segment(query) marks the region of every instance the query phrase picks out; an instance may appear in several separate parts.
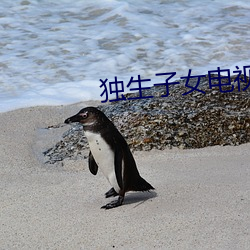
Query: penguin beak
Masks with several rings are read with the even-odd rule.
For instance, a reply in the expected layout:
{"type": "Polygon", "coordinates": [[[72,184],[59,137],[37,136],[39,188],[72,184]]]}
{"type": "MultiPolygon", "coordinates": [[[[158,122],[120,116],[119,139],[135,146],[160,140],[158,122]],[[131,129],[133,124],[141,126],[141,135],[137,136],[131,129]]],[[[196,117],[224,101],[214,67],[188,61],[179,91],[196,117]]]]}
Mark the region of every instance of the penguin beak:
{"type": "Polygon", "coordinates": [[[64,123],[68,124],[76,122],[80,122],[81,118],[78,114],[76,115],[75,115],[66,119],[64,122],[64,123]]]}

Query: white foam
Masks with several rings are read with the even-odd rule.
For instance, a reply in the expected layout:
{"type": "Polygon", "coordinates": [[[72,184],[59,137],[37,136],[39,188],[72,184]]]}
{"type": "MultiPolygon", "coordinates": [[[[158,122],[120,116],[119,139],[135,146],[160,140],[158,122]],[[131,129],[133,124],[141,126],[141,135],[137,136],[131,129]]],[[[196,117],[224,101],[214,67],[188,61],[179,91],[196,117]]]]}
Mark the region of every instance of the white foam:
{"type": "Polygon", "coordinates": [[[236,70],[235,66],[245,66],[250,64],[249,41],[250,43],[249,16],[250,4],[245,1],[211,0],[169,1],[165,0],[147,1],[133,1],[99,0],[95,1],[77,0],[73,2],[69,0],[57,1],[46,0],[36,1],[14,1],[2,0],[0,8],[0,74],[0,112],[36,105],[52,105],[65,104],[92,99],[102,100],[99,79],[114,81],[115,75],[127,85],[131,76],[135,78],[140,74],[142,78],[151,78],[151,84],[159,82],[159,78],[154,75],[157,73],[176,72],[176,78],[188,75],[188,69],[192,69],[192,74],[206,74],[208,70],[225,69],[236,70]]]}

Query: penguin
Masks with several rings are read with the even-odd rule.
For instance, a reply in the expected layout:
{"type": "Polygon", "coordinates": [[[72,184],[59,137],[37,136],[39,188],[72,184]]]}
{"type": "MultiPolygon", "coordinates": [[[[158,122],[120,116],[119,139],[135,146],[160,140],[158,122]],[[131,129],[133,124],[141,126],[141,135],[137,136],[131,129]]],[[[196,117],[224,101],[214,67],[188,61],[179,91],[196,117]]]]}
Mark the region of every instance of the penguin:
{"type": "Polygon", "coordinates": [[[129,191],[147,191],[155,189],[148,182],[141,177],[137,168],[136,163],[127,143],[125,139],[113,124],[102,111],[94,107],[86,107],[81,110],[75,115],[65,120],[66,124],[77,122],[81,124],[82,126],[90,148],[88,163],[90,172],[94,175],[96,175],[99,167],[112,187],[109,191],[105,193],[105,198],[118,196],[118,199],[111,202],[101,207],[104,209],[111,209],[122,205],[125,197],[125,193],[129,191]]]}

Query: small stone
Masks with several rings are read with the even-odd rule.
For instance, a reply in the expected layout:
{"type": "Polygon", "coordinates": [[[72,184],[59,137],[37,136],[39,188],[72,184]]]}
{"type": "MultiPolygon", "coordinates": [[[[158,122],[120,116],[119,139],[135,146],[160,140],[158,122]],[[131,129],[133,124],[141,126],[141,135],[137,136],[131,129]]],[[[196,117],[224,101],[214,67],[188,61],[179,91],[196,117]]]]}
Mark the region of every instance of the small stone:
{"type": "Polygon", "coordinates": [[[184,131],[179,131],[178,135],[179,133],[179,136],[182,136],[186,134],[186,132],[184,131]]]}

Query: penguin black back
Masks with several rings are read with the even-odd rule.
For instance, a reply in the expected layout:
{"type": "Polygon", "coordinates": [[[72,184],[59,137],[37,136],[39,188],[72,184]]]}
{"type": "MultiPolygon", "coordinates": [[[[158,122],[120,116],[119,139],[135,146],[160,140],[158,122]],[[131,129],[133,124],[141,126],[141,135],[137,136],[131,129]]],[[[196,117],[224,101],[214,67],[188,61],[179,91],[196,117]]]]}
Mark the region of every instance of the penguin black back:
{"type": "Polygon", "coordinates": [[[89,162],[89,168],[92,174],[96,174],[99,167],[102,171],[112,186],[112,187],[105,195],[108,197],[119,195],[118,200],[112,202],[102,207],[108,209],[122,205],[126,191],[147,191],[154,188],[146,181],[141,177],[138,170],[133,156],[126,141],[111,121],[106,116],[103,112],[94,107],[88,107],[81,110],[75,115],[65,120],[66,123],[78,122],[82,124],[90,147],[89,162]]]}

